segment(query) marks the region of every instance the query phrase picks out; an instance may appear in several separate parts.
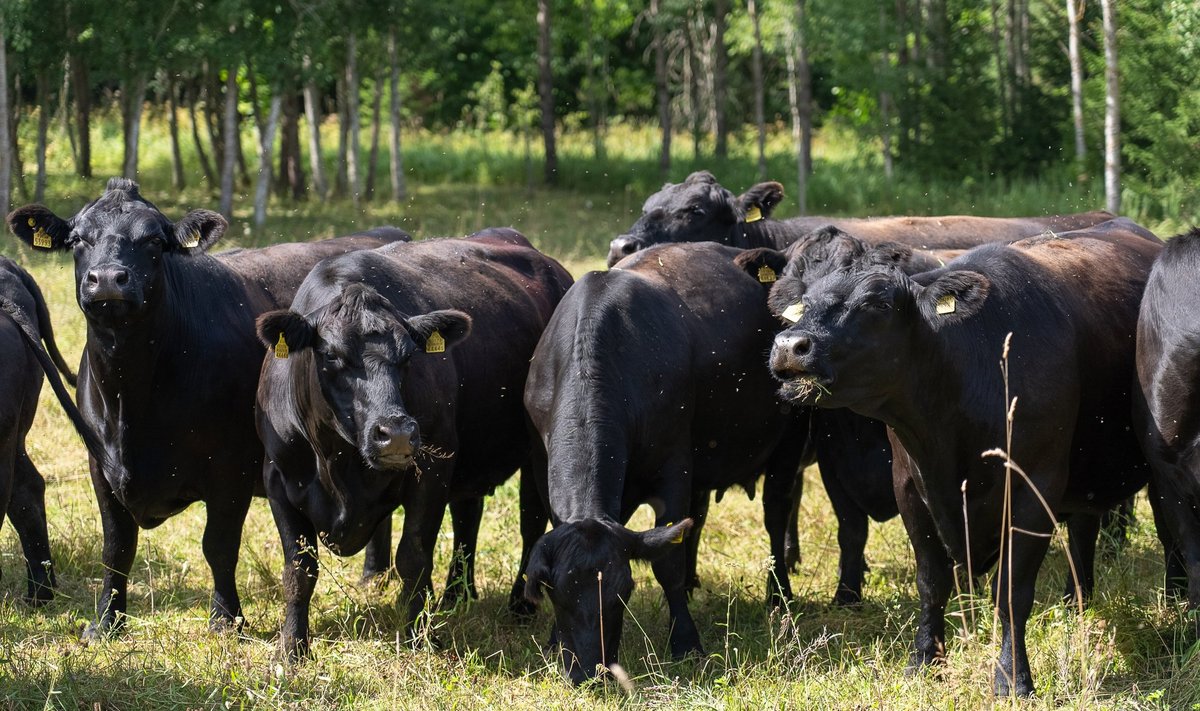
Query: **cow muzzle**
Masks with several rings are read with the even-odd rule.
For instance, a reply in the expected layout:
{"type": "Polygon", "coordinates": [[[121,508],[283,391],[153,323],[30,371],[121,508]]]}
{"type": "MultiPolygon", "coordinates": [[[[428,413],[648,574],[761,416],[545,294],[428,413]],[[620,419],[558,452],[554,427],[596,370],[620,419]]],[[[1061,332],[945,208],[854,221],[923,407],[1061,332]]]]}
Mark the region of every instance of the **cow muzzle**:
{"type": "Polygon", "coordinates": [[[786,399],[804,402],[815,402],[823,394],[828,393],[833,379],[815,371],[814,344],[812,335],[801,332],[787,331],[776,336],[770,353],[769,364],[773,376],[784,383],[779,393],[786,399]]]}
{"type": "Polygon", "coordinates": [[[606,263],[610,268],[625,257],[645,248],[645,243],[639,238],[629,235],[621,235],[611,241],[610,248],[606,263]]]}
{"type": "Polygon", "coordinates": [[[109,265],[89,270],[84,274],[79,287],[81,307],[91,316],[100,317],[118,317],[126,315],[137,308],[139,299],[138,289],[132,284],[129,270],[119,266],[109,265]]]}
{"type": "Polygon", "coordinates": [[[368,444],[369,458],[372,467],[383,469],[400,469],[412,466],[415,454],[421,445],[419,430],[416,420],[408,416],[379,419],[370,427],[368,444]]]}

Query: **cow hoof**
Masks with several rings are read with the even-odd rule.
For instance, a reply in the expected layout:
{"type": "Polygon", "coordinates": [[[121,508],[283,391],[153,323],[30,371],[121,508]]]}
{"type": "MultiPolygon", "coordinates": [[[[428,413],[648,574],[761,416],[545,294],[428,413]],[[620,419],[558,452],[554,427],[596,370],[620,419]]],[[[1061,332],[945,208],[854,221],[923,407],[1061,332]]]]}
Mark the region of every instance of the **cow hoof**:
{"type": "Polygon", "coordinates": [[[934,672],[940,670],[944,663],[944,655],[939,653],[934,652],[912,651],[909,661],[904,670],[905,677],[911,677],[933,671],[934,672]]]}
{"type": "Polygon", "coordinates": [[[389,570],[373,570],[369,571],[365,570],[364,571],[358,582],[358,586],[366,588],[373,587],[382,587],[389,579],[389,570]]]}
{"type": "Polygon", "coordinates": [[[524,623],[530,622],[536,616],[538,605],[528,600],[522,595],[513,595],[509,597],[508,606],[509,613],[519,622],[524,623]]]}
{"type": "Polygon", "coordinates": [[[1017,674],[1014,684],[1009,682],[1013,681],[1005,671],[998,669],[995,676],[994,687],[995,697],[1006,697],[1013,695],[1020,697],[1031,697],[1034,693],[1034,687],[1030,675],[1026,672],[1017,674]]]}
{"type": "Polygon", "coordinates": [[[43,607],[54,599],[54,591],[52,587],[41,585],[31,586],[23,600],[29,606],[35,608],[43,607]]]}
{"type": "Polygon", "coordinates": [[[228,633],[240,633],[244,625],[244,618],[240,616],[231,617],[223,613],[210,615],[209,626],[210,632],[221,634],[228,633]]]}
{"type": "Polygon", "coordinates": [[[833,605],[837,607],[856,607],[861,605],[862,601],[861,593],[847,588],[839,588],[832,600],[833,605]]]}
{"type": "Polygon", "coordinates": [[[671,643],[671,654],[673,659],[677,661],[685,659],[690,656],[703,657],[704,653],[703,649],[698,639],[694,640],[687,640],[671,643]]]}
{"type": "Polygon", "coordinates": [[[81,640],[88,643],[103,641],[111,638],[117,635],[122,627],[124,622],[124,617],[122,614],[121,617],[115,620],[108,618],[97,621],[93,621],[86,626],[81,634],[81,640]]]}

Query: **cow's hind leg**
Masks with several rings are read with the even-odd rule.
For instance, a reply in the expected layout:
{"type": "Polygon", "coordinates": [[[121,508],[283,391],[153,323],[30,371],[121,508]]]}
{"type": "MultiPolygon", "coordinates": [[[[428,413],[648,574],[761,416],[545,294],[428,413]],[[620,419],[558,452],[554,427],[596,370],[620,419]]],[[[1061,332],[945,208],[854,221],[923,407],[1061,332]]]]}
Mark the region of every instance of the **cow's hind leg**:
{"type": "Polygon", "coordinates": [[[698,552],[702,530],[706,522],[711,500],[711,492],[707,490],[693,492],[690,515],[693,520],[693,527],[691,532],[684,542],[686,553],[686,575],[685,584],[689,597],[693,591],[701,588],[698,572],[698,552]]]}
{"type": "Polygon", "coordinates": [[[538,444],[528,466],[522,467],[519,477],[520,525],[522,549],[518,572],[510,593],[508,605],[510,612],[519,619],[529,619],[536,613],[537,605],[525,597],[525,573],[533,547],[544,533],[549,519],[543,500],[537,485],[538,477],[545,481],[545,460],[538,444]]]}
{"type": "Polygon", "coordinates": [[[45,502],[45,481],[22,447],[16,454],[12,494],[7,509],[7,513],[20,539],[27,567],[28,583],[26,602],[36,606],[43,605],[53,599],[56,584],[48,538],[45,502]]]}
{"type": "Polygon", "coordinates": [[[441,603],[442,609],[451,609],[466,598],[477,599],[478,595],[474,578],[474,563],[484,504],[483,497],[452,501],[449,506],[454,538],[454,549],[441,603]]]}
{"type": "MultiPolygon", "coordinates": [[[[1102,523],[1101,516],[1087,513],[1073,513],[1067,521],[1069,540],[1069,550],[1082,597],[1081,602],[1086,605],[1091,598],[1095,584],[1095,554],[1102,523]]],[[[1064,602],[1071,603],[1076,602],[1076,582],[1069,567],[1063,597],[1064,602]]]]}
{"type": "Polygon", "coordinates": [[[94,490],[100,511],[103,534],[102,560],[104,573],[96,609],[98,617],[83,632],[84,639],[98,639],[118,631],[123,624],[127,606],[127,592],[128,576],[133,564],[138,540],[138,527],[129,511],[117,500],[99,466],[93,459],[89,463],[94,490]]]}
{"type": "Polygon", "coordinates": [[[207,501],[208,514],[203,539],[203,552],[212,572],[214,584],[210,610],[210,629],[219,630],[231,627],[240,630],[243,623],[242,612],[236,586],[236,570],[243,526],[250,505],[251,495],[249,491],[237,492],[207,501]]]}
{"type": "Polygon", "coordinates": [[[392,517],[389,513],[379,524],[366,546],[361,580],[364,584],[388,573],[391,567],[391,541],[392,517]]]}

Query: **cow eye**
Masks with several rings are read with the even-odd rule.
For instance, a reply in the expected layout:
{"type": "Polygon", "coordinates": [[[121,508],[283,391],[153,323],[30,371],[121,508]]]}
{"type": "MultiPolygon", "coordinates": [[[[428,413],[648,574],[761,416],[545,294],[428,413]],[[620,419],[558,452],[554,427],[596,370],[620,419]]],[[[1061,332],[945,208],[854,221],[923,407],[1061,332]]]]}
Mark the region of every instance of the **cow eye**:
{"type": "Polygon", "coordinates": [[[698,216],[702,216],[705,214],[705,210],[703,207],[696,205],[698,206],[692,206],[690,209],[691,214],[698,216]]]}
{"type": "Polygon", "coordinates": [[[887,311],[891,309],[891,304],[882,300],[873,300],[866,303],[867,308],[877,311],[887,311]]]}

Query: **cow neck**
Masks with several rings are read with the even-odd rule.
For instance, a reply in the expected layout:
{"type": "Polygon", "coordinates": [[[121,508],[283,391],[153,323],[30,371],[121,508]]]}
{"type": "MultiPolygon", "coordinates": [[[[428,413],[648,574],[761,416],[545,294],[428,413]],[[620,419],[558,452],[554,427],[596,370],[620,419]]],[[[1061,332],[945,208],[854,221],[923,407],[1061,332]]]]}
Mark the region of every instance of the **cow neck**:
{"type": "Polygon", "coordinates": [[[552,439],[549,446],[559,454],[548,459],[549,472],[548,492],[551,513],[555,524],[592,519],[602,519],[621,523],[628,464],[627,446],[617,442],[618,438],[606,438],[600,433],[615,434],[602,427],[580,425],[570,436],[570,442],[557,442],[552,439]],[[560,452],[568,449],[572,455],[567,461],[560,452]]]}
{"type": "Polygon", "coordinates": [[[739,222],[735,225],[733,245],[747,249],[761,247],[766,247],[778,250],[784,249],[794,240],[797,235],[789,235],[788,231],[782,223],[776,220],[768,218],[764,218],[753,222],[739,222]]]}

